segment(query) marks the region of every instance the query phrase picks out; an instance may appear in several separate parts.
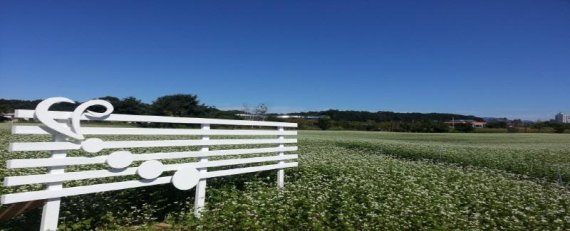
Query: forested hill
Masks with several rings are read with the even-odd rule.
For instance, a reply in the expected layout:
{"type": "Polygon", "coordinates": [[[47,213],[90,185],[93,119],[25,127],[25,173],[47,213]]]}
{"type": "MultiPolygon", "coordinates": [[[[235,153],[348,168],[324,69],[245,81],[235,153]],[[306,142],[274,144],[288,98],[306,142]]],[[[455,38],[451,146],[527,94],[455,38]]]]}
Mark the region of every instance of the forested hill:
{"type": "MultiPolygon", "coordinates": [[[[293,114],[304,116],[318,116],[322,118],[317,124],[315,120],[298,119],[279,119],[273,114],[265,114],[267,110],[254,110],[254,112],[247,112],[257,114],[251,118],[293,122],[299,123],[299,129],[314,129],[318,128],[325,129],[368,130],[399,131],[430,132],[444,132],[448,130],[448,126],[442,122],[453,120],[469,120],[484,121],[480,117],[465,115],[442,113],[404,113],[381,111],[377,112],[359,111],[348,111],[334,110],[302,112],[293,114]]],[[[135,97],[120,98],[109,96],[99,98],[110,102],[114,107],[114,113],[123,114],[158,115],[186,117],[222,118],[231,119],[244,119],[236,115],[245,113],[240,111],[224,111],[201,103],[196,95],[183,94],[161,96],[151,103],[145,103],[135,97]]],[[[0,99],[0,113],[12,112],[16,109],[34,109],[41,100],[12,100],[0,99]]],[[[71,111],[80,103],[74,104],[63,103],[54,105],[50,110],[71,111]]],[[[94,107],[89,110],[102,112],[103,108],[94,107]]]]}
{"type": "MultiPolygon", "coordinates": [[[[39,102],[41,102],[41,100],[22,100],[4,99],[0,99],[0,113],[10,113],[14,111],[14,109],[34,109],[39,102]]],[[[70,104],[59,104],[50,109],[54,110],[69,111],[73,110],[74,106],[70,104]]]]}
{"type": "MultiPolygon", "coordinates": [[[[184,94],[177,94],[159,97],[150,104],[142,102],[141,100],[133,97],[127,97],[122,99],[111,96],[107,96],[99,98],[109,102],[113,105],[114,109],[113,113],[122,114],[155,115],[186,117],[224,118],[227,119],[237,119],[235,111],[223,111],[216,108],[202,104],[196,95],[184,94]]],[[[0,113],[10,113],[17,109],[34,109],[42,100],[22,100],[0,99],[0,113]]],[[[82,102],[76,102],[76,104],[62,103],[53,105],[49,110],[60,111],[72,111],[82,102]]],[[[95,106],[89,109],[97,112],[105,109],[95,106]]]]}
{"type": "Polygon", "coordinates": [[[438,121],[442,122],[449,121],[453,119],[458,120],[467,120],[484,121],[484,119],[476,116],[444,113],[402,113],[386,111],[371,112],[367,111],[352,111],[348,110],[344,111],[338,110],[329,110],[325,111],[316,111],[297,113],[294,115],[309,116],[326,116],[335,121],[355,121],[364,122],[369,121],[382,122],[395,121],[406,122],[423,121],[427,120],[432,121],[438,121]]]}

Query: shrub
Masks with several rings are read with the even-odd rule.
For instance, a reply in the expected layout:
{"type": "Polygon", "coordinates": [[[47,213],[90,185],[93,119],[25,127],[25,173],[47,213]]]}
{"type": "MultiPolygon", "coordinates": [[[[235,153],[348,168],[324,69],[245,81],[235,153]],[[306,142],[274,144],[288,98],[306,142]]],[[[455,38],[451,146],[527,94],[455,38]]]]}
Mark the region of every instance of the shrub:
{"type": "Polygon", "coordinates": [[[330,119],[326,118],[320,118],[317,123],[317,126],[322,130],[327,130],[331,127],[331,123],[330,119]]]}
{"type": "Polygon", "coordinates": [[[455,130],[461,132],[470,133],[468,132],[473,132],[474,130],[473,126],[469,124],[462,124],[458,125],[455,125],[455,130]]]}

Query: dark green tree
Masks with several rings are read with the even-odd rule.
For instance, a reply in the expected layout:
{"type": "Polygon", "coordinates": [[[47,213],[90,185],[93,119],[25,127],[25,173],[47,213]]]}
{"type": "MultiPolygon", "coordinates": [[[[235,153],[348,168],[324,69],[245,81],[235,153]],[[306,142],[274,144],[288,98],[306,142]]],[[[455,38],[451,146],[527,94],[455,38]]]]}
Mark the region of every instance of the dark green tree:
{"type": "Polygon", "coordinates": [[[330,129],[330,128],[332,125],[331,120],[328,118],[320,118],[317,123],[317,126],[322,130],[326,130],[330,129]]]}
{"type": "Polygon", "coordinates": [[[115,109],[115,110],[120,106],[121,100],[119,98],[112,96],[104,96],[106,97],[101,97],[98,99],[104,100],[112,104],[115,109]]]}
{"type": "Polygon", "coordinates": [[[151,106],[153,114],[158,115],[172,116],[183,117],[195,117],[204,115],[206,111],[207,107],[203,105],[201,105],[196,95],[186,94],[178,94],[174,95],[170,95],[164,96],[158,98],[153,102],[151,106]]]}
{"type": "MultiPolygon", "coordinates": [[[[113,106],[113,113],[120,114],[127,114],[125,113],[121,113],[121,101],[119,98],[112,96],[107,96],[103,97],[98,98],[105,101],[106,101],[112,104],[113,106]]],[[[97,112],[104,112],[106,109],[104,107],[97,105],[89,107],[89,110],[97,112]]]]}
{"type": "Polygon", "coordinates": [[[537,122],[533,124],[532,123],[531,128],[537,129],[540,132],[541,131],[548,126],[547,125],[547,124],[543,122],[537,122]]]}
{"type": "Polygon", "coordinates": [[[8,105],[2,104],[0,104],[0,113],[7,113],[10,111],[10,107],[9,109],[8,105]]]}
{"type": "Polygon", "coordinates": [[[566,126],[564,124],[560,123],[552,123],[551,126],[554,130],[555,133],[564,133],[566,129],[566,126]]]}
{"type": "Polygon", "coordinates": [[[431,124],[430,122],[431,128],[430,132],[441,133],[449,132],[449,125],[445,123],[441,122],[432,122],[431,124]]]}
{"type": "Polygon", "coordinates": [[[376,122],[372,120],[368,120],[368,122],[367,120],[364,126],[365,127],[364,129],[368,131],[374,131],[378,130],[378,126],[376,122]]]}
{"type": "Polygon", "coordinates": [[[468,124],[458,124],[460,125],[455,125],[455,130],[462,132],[468,133],[474,131],[474,129],[472,125],[468,124]]]}
{"type": "Polygon", "coordinates": [[[492,121],[487,123],[486,127],[489,128],[507,128],[508,124],[507,124],[506,120],[502,121],[492,121]]]}
{"type": "MultiPolygon", "coordinates": [[[[148,114],[149,105],[144,103],[140,100],[134,97],[129,97],[122,99],[112,96],[105,96],[98,99],[105,100],[113,105],[114,109],[113,113],[120,114],[148,114]]],[[[95,106],[91,110],[100,111],[104,111],[104,108],[95,106]]]]}
{"type": "Polygon", "coordinates": [[[116,113],[127,114],[138,114],[136,115],[143,114],[148,114],[149,105],[144,103],[140,100],[134,97],[128,97],[126,98],[125,98],[120,102],[118,110],[120,110],[116,113]]]}

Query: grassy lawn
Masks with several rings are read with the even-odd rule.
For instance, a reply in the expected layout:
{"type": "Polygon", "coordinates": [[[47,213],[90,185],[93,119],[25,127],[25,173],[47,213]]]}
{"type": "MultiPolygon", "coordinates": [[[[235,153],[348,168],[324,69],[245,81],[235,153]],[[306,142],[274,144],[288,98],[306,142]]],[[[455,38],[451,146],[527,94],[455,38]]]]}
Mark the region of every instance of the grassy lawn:
{"type": "MultiPolygon", "coordinates": [[[[286,171],[286,189],[280,192],[275,187],[275,172],[251,174],[208,180],[207,208],[200,220],[192,216],[194,190],[180,191],[169,185],[70,197],[63,200],[60,227],[77,230],[94,229],[152,229],[157,222],[167,223],[176,229],[221,230],[248,230],[255,229],[278,230],[433,230],[464,229],[468,230],[491,229],[526,230],[570,230],[570,189],[567,184],[570,177],[570,135],[540,134],[412,134],[408,133],[301,131],[299,139],[300,167],[286,171]]],[[[0,225],[0,229],[15,230],[37,227],[40,211],[37,210],[0,225]]],[[[46,155],[38,153],[8,153],[2,148],[2,175],[19,175],[24,171],[4,171],[5,160],[23,156],[46,155]]],[[[9,135],[9,129],[0,130],[0,145],[6,148],[9,140],[31,140],[25,137],[9,135]]],[[[38,188],[42,186],[26,186],[21,188],[1,188],[1,193],[38,188]]],[[[108,179],[74,182],[73,185],[90,184],[108,181],[108,179]]],[[[44,169],[26,170],[40,172],[44,169]]]]}

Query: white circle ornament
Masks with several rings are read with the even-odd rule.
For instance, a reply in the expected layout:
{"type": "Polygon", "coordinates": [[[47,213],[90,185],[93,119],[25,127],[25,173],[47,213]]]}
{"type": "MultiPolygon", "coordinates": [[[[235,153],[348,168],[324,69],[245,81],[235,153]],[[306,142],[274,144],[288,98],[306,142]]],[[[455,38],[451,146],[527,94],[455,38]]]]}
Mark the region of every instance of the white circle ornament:
{"type": "Polygon", "coordinates": [[[107,158],[106,163],[111,167],[116,169],[120,169],[125,168],[132,164],[134,158],[130,151],[118,151],[110,154],[107,158]]]}
{"type": "Polygon", "coordinates": [[[137,174],[141,177],[145,179],[154,179],[158,177],[162,174],[164,170],[164,166],[160,161],[154,160],[148,160],[150,161],[146,161],[139,166],[137,170],[137,174]]]}
{"type": "Polygon", "coordinates": [[[85,151],[91,153],[96,153],[100,151],[104,148],[104,141],[98,138],[91,138],[81,142],[81,148],[85,151]]]}
{"type": "Polygon", "coordinates": [[[175,172],[175,173],[172,177],[172,183],[177,189],[182,190],[188,190],[196,186],[200,180],[199,173],[195,168],[191,166],[187,166],[175,172]]]}

